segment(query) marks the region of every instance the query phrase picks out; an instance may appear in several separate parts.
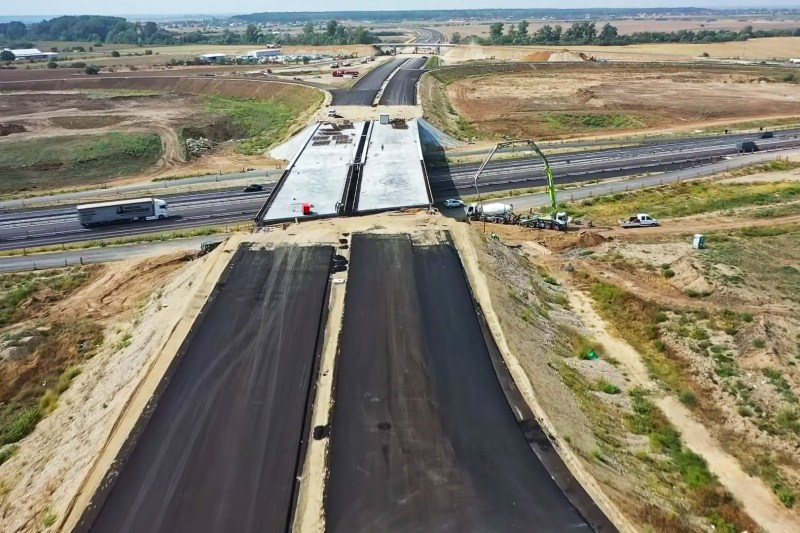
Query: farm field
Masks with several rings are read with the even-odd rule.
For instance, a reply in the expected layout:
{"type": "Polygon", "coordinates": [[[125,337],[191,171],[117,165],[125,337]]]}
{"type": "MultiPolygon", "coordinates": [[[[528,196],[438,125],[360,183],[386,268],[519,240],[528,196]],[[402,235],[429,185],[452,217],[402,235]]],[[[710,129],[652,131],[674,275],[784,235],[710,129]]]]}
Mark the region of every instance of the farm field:
{"type": "Polygon", "coordinates": [[[3,192],[10,193],[39,188],[53,189],[134,178],[148,180],[206,171],[239,171],[243,168],[273,167],[276,162],[266,155],[266,149],[284,138],[322,103],[322,92],[308,87],[262,81],[249,83],[243,80],[155,78],[88,78],[30,84],[30,90],[5,93],[0,104],[0,120],[4,125],[0,142],[5,180],[2,184],[3,192]],[[205,139],[200,147],[191,151],[186,148],[187,138],[205,139]],[[145,151],[137,140],[132,147],[120,140],[149,137],[145,151]]]}
{"type": "Polygon", "coordinates": [[[800,115],[800,77],[789,68],[764,69],[755,67],[647,66],[612,64],[577,63],[555,65],[504,67],[505,72],[491,74],[491,67],[466,67],[462,70],[443,70],[433,75],[440,83],[447,101],[436,106],[436,88],[426,87],[433,96],[429,103],[429,113],[462,135],[496,137],[504,134],[541,139],[550,139],[579,134],[674,128],[700,128],[706,123],[740,122],[800,115]]]}
{"type": "MultiPolygon", "coordinates": [[[[570,46],[569,50],[595,57],[599,60],[620,61],[680,61],[696,59],[706,52],[713,59],[741,59],[743,55],[746,60],[769,60],[773,59],[784,60],[800,56],[800,38],[792,37],[775,37],[773,38],[752,39],[744,42],[712,43],[683,43],[641,44],[625,46],[570,46]]],[[[475,45],[454,48],[443,55],[446,65],[467,61],[493,58],[497,60],[516,61],[524,61],[526,56],[536,51],[561,52],[565,46],[485,46],[475,45]]]]}
{"type": "MultiPolygon", "coordinates": [[[[755,19],[750,20],[740,19],[719,19],[715,20],[701,19],[675,19],[659,20],[632,19],[612,20],[598,20],[595,25],[600,29],[606,22],[616,26],[620,34],[629,34],[637,32],[658,31],[668,32],[682,30],[727,30],[738,31],[747,26],[752,26],[755,30],[782,29],[793,29],[800,26],[800,20],[787,19],[783,20],[755,19]]],[[[455,32],[461,33],[462,38],[471,35],[485,37],[489,35],[489,22],[484,23],[464,24],[454,23],[431,26],[429,27],[450,36],[455,32]]],[[[567,27],[576,21],[559,21],[555,20],[546,22],[529,20],[528,33],[534,32],[546,24],[551,26],[560,25],[567,27]]],[[[511,24],[515,24],[519,21],[503,21],[507,27],[511,24]]]]}

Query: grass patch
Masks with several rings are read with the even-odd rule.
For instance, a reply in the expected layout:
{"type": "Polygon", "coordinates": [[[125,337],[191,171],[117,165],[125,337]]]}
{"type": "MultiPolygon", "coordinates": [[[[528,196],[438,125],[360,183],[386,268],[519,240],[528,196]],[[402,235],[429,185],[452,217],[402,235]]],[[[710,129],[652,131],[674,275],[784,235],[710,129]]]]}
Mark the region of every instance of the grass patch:
{"type": "Polygon", "coordinates": [[[312,107],[319,107],[323,99],[322,93],[315,91],[313,100],[301,102],[294,100],[277,98],[270,100],[249,99],[218,95],[211,95],[205,96],[204,108],[209,114],[222,115],[230,118],[238,136],[245,139],[238,142],[238,152],[247,155],[256,155],[262,153],[268,148],[285,137],[289,129],[298,118],[302,112],[312,107]]]}
{"type": "Polygon", "coordinates": [[[439,57],[440,56],[432,55],[427,60],[423,68],[428,69],[439,69],[441,65],[441,61],[439,57]]]}
{"type": "Polygon", "coordinates": [[[8,193],[101,183],[111,178],[141,172],[153,166],[162,155],[161,137],[153,133],[138,134],[113,132],[108,134],[68,136],[7,142],[0,152],[0,173],[4,178],[0,183],[0,193],[8,193]]]}
{"type": "Polygon", "coordinates": [[[64,268],[32,273],[15,273],[0,275],[0,326],[4,326],[12,323],[17,320],[24,318],[25,312],[19,308],[20,304],[36,293],[44,293],[47,299],[53,300],[62,298],[76,289],[88,280],[88,269],[81,267],[64,268]]]}
{"type": "MultiPolygon", "coordinates": [[[[647,212],[655,217],[679,217],[715,211],[722,211],[751,206],[766,206],[800,200],[800,184],[794,182],[778,183],[732,183],[722,184],[706,181],[700,182],[681,182],[655,188],[597,197],[574,203],[575,208],[588,216],[599,218],[617,218],[620,213],[647,212]]],[[[749,174],[774,171],[783,171],[798,167],[799,164],[782,160],[740,169],[740,174],[749,174]]],[[[769,228],[755,227],[747,230],[768,231],[782,228],[769,228]]]]}
{"type": "Polygon", "coordinates": [[[601,377],[595,384],[595,388],[597,391],[613,395],[618,394],[622,391],[618,386],[608,381],[601,377]]]}
{"type": "Polygon", "coordinates": [[[634,116],[625,114],[605,113],[582,114],[578,113],[543,113],[541,116],[550,127],[557,130],[567,130],[574,131],[598,129],[616,129],[641,128],[647,126],[643,122],[634,116]]]}
{"type": "Polygon", "coordinates": [[[657,307],[609,283],[594,281],[590,287],[590,294],[596,303],[600,314],[613,325],[616,331],[641,354],[650,373],[674,391],[685,390],[682,372],[677,362],[670,359],[665,346],[658,341],[661,341],[658,325],[660,316],[657,307]]]}
{"type": "Polygon", "coordinates": [[[755,458],[746,466],[746,470],[749,475],[761,478],[768,484],[784,506],[790,508],[794,506],[797,500],[798,493],[796,489],[786,477],[770,455],[762,453],[755,456],[755,458]]]}
{"type": "Polygon", "coordinates": [[[47,508],[42,515],[42,524],[47,528],[52,527],[56,522],[57,518],[57,514],[53,511],[54,510],[47,508]]]}
{"type": "Polygon", "coordinates": [[[15,444],[5,446],[0,449],[0,465],[1,465],[13,456],[17,452],[20,447],[15,444]]]}
{"type": "Polygon", "coordinates": [[[33,431],[36,425],[42,417],[40,410],[38,405],[23,409],[16,405],[12,404],[6,404],[0,411],[0,446],[16,443],[33,431]]]}

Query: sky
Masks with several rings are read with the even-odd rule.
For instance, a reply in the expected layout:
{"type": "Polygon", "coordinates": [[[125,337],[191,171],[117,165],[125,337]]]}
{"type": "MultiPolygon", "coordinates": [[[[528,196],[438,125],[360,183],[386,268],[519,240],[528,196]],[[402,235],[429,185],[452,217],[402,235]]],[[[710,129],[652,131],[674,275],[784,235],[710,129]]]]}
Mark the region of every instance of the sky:
{"type": "Polygon", "coordinates": [[[27,2],[0,0],[0,15],[7,16],[21,15],[42,16],[88,14],[107,15],[166,14],[242,14],[269,11],[328,11],[332,9],[347,10],[437,9],[494,8],[530,8],[535,7],[548,8],[625,7],[706,7],[719,8],[742,7],[797,7],[799,2],[790,0],[562,0],[547,2],[533,2],[529,0],[480,0],[472,2],[461,0],[390,0],[378,3],[373,0],[350,0],[335,4],[327,0],[306,0],[277,7],[273,3],[262,0],[228,0],[224,2],[217,0],[136,0],[132,2],[110,2],[106,0],[34,0],[27,2]]]}

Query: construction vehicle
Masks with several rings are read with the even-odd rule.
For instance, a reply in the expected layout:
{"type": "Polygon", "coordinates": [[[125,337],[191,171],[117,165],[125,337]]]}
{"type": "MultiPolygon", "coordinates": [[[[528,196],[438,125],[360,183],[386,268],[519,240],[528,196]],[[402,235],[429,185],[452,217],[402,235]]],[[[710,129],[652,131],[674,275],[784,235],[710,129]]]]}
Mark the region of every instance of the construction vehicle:
{"type": "Polygon", "coordinates": [[[332,72],[332,77],[357,77],[359,74],[359,72],[355,70],[337,69],[332,72]]]}
{"type": "Polygon", "coordinates": [[[632,228],[647,227],[658,226],[660,223],[649,215],[644,213],[640,213],[635,216],[629,217],[629,220],[623,220],[619,221],[619,225],[623,228],[632,228]]]}
{"type": "Polygon", "coordinates": [[[558,212],[553,216],[540,216],[534,215],[519,219],[517,223],[521,226],[526,227],[542,229],[567,230],[569,219],[565,212],[558,212]]]}
{"type": "Polygon", "coordinates": [[[169,217],[169,207],[166,201],[154,198],[139,198],[133,199],[78,205],[77,210],[79,221],[84,227],[89,227],[113,223],[152,220],[162,220],[169,217]]]}
{"type": "Polygon", "coordinates": [[[513,205],[509,204],[495,203],[484,204],[472,203],[467,206],[467,215],[470,220],[477,221],[475,220],[497,223],[515,223],[517,219],[513,212],[513,205]]]}
{"type": "MultiPolygon", "coordinates": [[[[552,170],[546,157],[533,140],[515,140],[498,143],[492,150],[479,168],[474,179],[474,184],[479,202],[474,204],[473,212],[480,213],[481,209],[480,193],[478,189],[478,180],[485,167],[497,151],[506,148],[516,146],[528,146],[542,159],[547,180],[547,185],[550,203],[550,215],[531,215],[525,218],[521,219],[515,215],[505,217],[505,220],[528,227],[547,229],[564,230],[568,229],[569,218],[566,212],[558,211],[556,197],[553,174],[552,170]]],[[[485,213],[489,205],[504,205],[502,204],[488,204],[482,208],[485,213]]],[[[483,220],[490,221],[485,216],[483,220]]]]}

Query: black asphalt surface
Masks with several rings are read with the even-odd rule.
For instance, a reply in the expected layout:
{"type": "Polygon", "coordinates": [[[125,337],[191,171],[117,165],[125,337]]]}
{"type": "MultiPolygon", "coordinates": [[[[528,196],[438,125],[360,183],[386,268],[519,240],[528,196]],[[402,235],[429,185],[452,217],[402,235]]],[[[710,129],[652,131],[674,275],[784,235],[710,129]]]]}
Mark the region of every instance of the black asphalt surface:
{"type": "Polygon", "coordinates": [[[387,85],[383,92],[379,101],[379,105],[416,105],[417,90],[416,85],[419,79],[425,70],[422,68],[427,60],[426,56],[412,59],[402,66],[392,78],[387,85]]]}
{"type": "Polygon", "coordinates": [[[119,475],[104,502],[100,493],[76,531],[119,533],[192,532],[285,532],[290,526],[296,477],[301,459],[301,441],[308,432],[307,404],[327,303],[328,281],[333,251],[330,247],[283,247],[273,251],[239,250],[187,341],[176,367],[148,422],[141,420],[138,441],[119,468],[119,475]]]}
{"type": "Polygon", "coordinates": [[[330,470],[325,511],[328,533],[382,532],[542,532],[591,531],[587,523],[562,493],[529,446],[511,410],[493,368],[458,257],[451,246],[413,246],[407,236],[354,235],[331,428],[330,470]]]}
{"type": "Polygon", "coordinates": [[[364,105],[368,106],[372,104],[380,88],[393,71],[399,67],[407,59],[401,58],[395,58],[384,63],[376,67],[360,78],[355,83],[350,89],[336,89],[331,91],[332,95],[332,106],[339,105],[364,105]]]}

